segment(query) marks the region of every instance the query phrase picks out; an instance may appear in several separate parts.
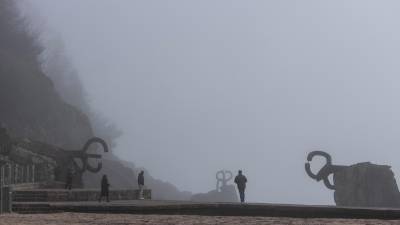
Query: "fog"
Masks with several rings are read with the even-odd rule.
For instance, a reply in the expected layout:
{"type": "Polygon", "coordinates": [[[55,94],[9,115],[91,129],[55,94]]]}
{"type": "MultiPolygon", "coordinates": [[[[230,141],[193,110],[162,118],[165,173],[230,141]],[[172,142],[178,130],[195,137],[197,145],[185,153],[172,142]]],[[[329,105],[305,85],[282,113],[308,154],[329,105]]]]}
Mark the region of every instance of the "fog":
{"type": "Polygon", "coordinates": [[[396,175],[400,176],[399,154],[400,142],[400,107],[398,101],[400,94],[400,43],[400,14],[400,2],[394,1],[339,0],[335,1],[216,1],[158,0],[23,0],[41,19],[45,32],[60,35],[68,55],[79,73],[92,107],[112,120],[125,133],[117,141],[116,154],[121,157],[147,169],[153,176],[175,184],[179,189],[194,192],[207,192],[215,187],[215,171],[225,168],[236,172],[240,168],[248,178],[247,200],[254,202],[301,203],[308,204],[333,204],[333,192],[308,177],[303,169],[308,151],[320,149],[331,153],[334,164],[348,165],[365,161],[391,165],[396,175]]]}

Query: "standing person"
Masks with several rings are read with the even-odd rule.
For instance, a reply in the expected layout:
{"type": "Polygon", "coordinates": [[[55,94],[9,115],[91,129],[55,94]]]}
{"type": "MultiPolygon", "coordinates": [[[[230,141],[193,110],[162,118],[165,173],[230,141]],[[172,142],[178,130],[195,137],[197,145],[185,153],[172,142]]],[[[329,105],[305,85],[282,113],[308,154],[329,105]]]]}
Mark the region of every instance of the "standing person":
{"type": "Polygon", "coordinates": [[[139,199],[144,199],[143,195],[144,181],[144,172],[143,170],[139,173],[138,177],[138,181],[139,193],[139,199]]]}
{"type": "Polygon", "coordinates": [[[237,184],[238,192],[239,190],[240,199],[241,203],[244,203],[245,199],[245,191],[247,180],[246,176],[243,175],[241,170],[239,170],[238,173],[237,177],[236,175],[234,182],[237,184]]]}
{"type": "Polygon", "coordinates": [[[66,177],[66,180],[65,189],[71,190],[72,188],[73,173],[72,173],[71,169],[68,169],[66,177]]]}
{"type": "Polygon", "coordinates": [[[0,153],[6,155],[8,155],[11,150],[12,144],[11,138],[6,127],[0,121],[0,153]]]}
{"type": "Polygon", "coordinates": [[[99,199],[99,203],[100,202],[105,195],[107,202],[109,202],[109,188],[110,184],[109,183],[106,175],[103,175],[101,182],[101,191],[99,199]]]}

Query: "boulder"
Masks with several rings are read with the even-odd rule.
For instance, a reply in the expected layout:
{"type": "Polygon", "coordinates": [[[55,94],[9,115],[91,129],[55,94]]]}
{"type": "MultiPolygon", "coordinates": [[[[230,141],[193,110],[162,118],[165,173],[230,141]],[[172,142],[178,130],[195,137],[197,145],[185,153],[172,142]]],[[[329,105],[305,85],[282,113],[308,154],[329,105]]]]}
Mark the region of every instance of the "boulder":
{"type": "Polygon", "coordinates": [[[209,193],[204,193],[196,194],[192,196],[191,201],[200,202],[239,202],[236,189],[234,185],[227,185],[221,187],[221,191],[214,190],[207,192],[209,193]]]}
{"type": "Polygon", "coordinates": [[[335,172],[333,177],[335,188],[334,198],[337,205],[342,206],[369,207],[400,207],[400,195],[396,181],[393,173],[389,166],[385,165],[378,165],[368,162],[364,162],[349,166],[342,170],[335,172]]]}

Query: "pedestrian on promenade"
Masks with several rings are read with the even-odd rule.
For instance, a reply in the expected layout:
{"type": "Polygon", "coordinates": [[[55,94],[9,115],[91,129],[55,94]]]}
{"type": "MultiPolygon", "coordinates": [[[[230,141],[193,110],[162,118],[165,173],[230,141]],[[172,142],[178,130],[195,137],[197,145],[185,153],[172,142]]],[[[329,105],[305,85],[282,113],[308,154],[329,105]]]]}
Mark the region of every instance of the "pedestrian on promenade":
{"type": "Polygon", "coordinates": [[[12,147],[12,143],[11,138],[9,134],[7,129],[4,124],[0,122],[0,153],[4,155],[8,155],[11,150],[12,147]]]}
{"type": "Polygon", "coordinates": [[[71,190],[72,188],[73,173],[72,172],[70,168],[69,168],[67,172],[66,179],[65,189],[71,190]]]}
{"type": "Polygon", "coordinates": [[[107,202],[109,202],[109,188],[110,184],[109,183],[106,175],[103,175],[101,182],[101,191],[99,199],[99,202],[101,202],[102,198],[105,197],[106,197],[107,202]]]}
{"type": "Polygon", "coordinates": [[[245,191],[247,180],[246,176],[243,175],[241,170],[239,170],[238,173],[237,177],[236,175],[234,182],[237,184],[238,192],[239,190],[240,199],[241,203],[244,203],[245,199],[245,191]]]}
{"type": "Polygon", "coordinates": [[[140,200],[144,199],[143,195],[144,183],[144,172],[143,170],[139,173],[138,177],[138,181],[139,193],[139,199],[142,199],[140,200]]]}

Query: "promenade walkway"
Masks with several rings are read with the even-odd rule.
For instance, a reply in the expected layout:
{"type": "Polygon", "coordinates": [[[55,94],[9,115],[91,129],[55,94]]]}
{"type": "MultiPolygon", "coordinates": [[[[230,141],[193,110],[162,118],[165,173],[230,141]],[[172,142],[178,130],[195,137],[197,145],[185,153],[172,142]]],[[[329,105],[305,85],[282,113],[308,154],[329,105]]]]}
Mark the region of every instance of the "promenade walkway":
{"type": "Polygon", "coordinates": [[[252,217],[230,216],[210,216],[188,215],[150,215],[128,214],[112,214],[80,213],[66,213],[44,214],[14,214],[0,214],[0,225],[60,225],[68,224],[69,225],[400,225],[400,220],[357,219],[320,218],[301,218],[279,217],[252,217]]]}
{"type": "Polygon", "coordinates": [[[93,201],[85,202],[17,202],[13,204],[13,208],[14,212],[23,213],[50,213],[63,212],[86,213],[138,214],[145,215],[145,214],[162,215],[191,215],[214,216],[240,216],[263,217],[279,217],[302,218],[341,218],[364,219],[400,219],[400,210],[389,208],[362,208],[346,207],[324,206],[300,205],[268,204],[263,204],[215,203],[202,203],[179,201],[132,200],[127,201],[97,202],[93,201]]]}

